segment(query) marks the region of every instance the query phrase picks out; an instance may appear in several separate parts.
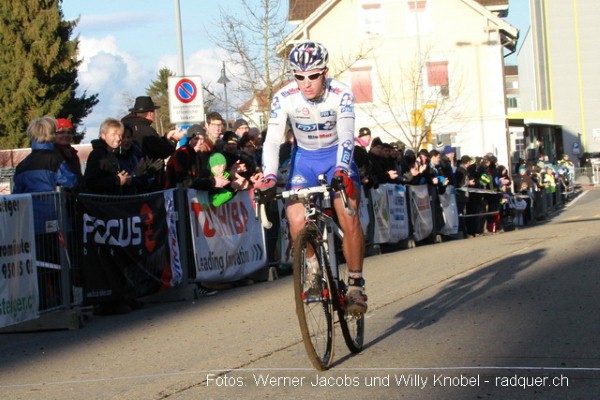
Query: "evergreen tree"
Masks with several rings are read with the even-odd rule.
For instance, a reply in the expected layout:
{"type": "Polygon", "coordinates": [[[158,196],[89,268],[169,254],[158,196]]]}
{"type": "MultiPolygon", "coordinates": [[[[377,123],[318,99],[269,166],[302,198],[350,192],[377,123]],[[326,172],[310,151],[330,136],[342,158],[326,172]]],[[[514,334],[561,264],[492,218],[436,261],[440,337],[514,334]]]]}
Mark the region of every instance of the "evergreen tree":
{"type": "Polygon", "coordinates": [[[156,118],[155,123],[157,132],[162,135],[164,132],[168,132],[173,126],[170,121],[168,88],[168,78],[176,75],[166,67],[159,70],[159,71],[157,80],[152,81],[151,86],[146,90],[146,94],[152,97],[155,104],[161,108],[156,113],[156,118]]]}
{"type": "Polygon", "coordinates": [[[68,118],[76,125],[89,114],[98,101],[97,94],[88,95],[85,91],[79,98],[75,92],[79,85],[77,78],[77,68],[81,62],[77,60],[78,39],[69,40],[78,21],[64,21],[60,6],[61,0],[31,0],[11,1],[4,0],[0,4],[0,149],[6,149],[30,146],[25,132],[28,124],[33,118],[49,115],[68,118]]]}

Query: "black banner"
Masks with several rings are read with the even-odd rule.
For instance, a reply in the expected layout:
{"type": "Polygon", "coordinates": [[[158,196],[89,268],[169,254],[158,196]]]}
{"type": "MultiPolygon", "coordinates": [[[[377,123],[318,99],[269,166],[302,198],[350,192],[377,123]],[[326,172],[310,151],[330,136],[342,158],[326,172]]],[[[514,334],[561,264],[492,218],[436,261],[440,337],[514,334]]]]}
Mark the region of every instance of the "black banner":
{"type": "Polygon", "coordinates": [[[136,198],[127,198],[118,202],[105,200],[105,198],[81,197],[81,203],[83,207],[82,223],[83,229],[83,250],[84,298],[86,304],[96,304],[103,301],[130,299],[154,293],[172,284],[171,259],[169,248],[169,227],[167,221],[167,212],[164,192],[136,198]]]}

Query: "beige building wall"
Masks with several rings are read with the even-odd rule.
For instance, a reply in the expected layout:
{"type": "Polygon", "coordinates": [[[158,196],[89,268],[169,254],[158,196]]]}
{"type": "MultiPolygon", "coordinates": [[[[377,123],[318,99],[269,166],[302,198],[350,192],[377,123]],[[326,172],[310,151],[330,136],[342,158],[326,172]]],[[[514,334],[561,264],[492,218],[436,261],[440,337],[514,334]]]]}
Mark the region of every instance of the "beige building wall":
{"type": "Polygon", "coordinates": [[[373,103],[357,105],[357,129],[362,126],[370,127],[374,136],[380,136],[385,141],[406,140],[397,120],[401,115],[403,124],[408,125],[410,108],[420,108],[430,100],[430,88],[421,89],[415,105],[415,96],[403,95],[419,68],[413,68],[417,61],[448,61],[449,99],[444,111],[435,119],[432,128],[435,137],[449,139],[452,145],[458,147],[460,153],[476,156],[492,151],[503,164],[508,161],[506,112],[504,95],[503,52],[497,26],[517,31],[472,0],[427,0],[427,12],[419,14],[418,21],[410,11],[406,0],[383,0],[379,1],[345,0],[331,3],[331,8],[311,24],[301,25],[292,40],[315,40],[323,43],[329,49],[331,74],[351,85],[352,77],[348,65],[350,59],[353,68],[370,66],[373,89],[373,103]],[[377,34],[365,34],[364,5],[380,4],[379,22],[373,28],[377,34]],[[389,111],[385,97],[386,93],[394,93],[399,101],[393,112],[389,111]]]}

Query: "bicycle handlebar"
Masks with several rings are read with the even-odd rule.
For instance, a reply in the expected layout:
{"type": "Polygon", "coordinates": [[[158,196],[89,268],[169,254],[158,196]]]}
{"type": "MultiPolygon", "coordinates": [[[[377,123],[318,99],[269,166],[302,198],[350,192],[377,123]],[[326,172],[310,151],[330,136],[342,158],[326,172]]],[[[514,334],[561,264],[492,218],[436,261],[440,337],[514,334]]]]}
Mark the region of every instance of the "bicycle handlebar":
{"type": "MultiPolygon", "coordinates": [[[[354,216],[357,210],[350,208],[348,198],[343,181],[342,177],[334,177],[331,184],[327,184],[324,178],[320,176],[321,185],[297,189],[291,189],[277,194],[271,199],[276,200],[288,199],[293,200],[303,200],[309,198],[315,194],[321,194],[332,190],[337,193],[339,193],[343,203],[345,212],[350,216],[354,216]]],[[[254,189],[255,215],[256,220],[260,217],[262,226],[267,229],[271,228],[272,224],[269,220],[266,211],[265,204],[269,201],[263,193],[258,189],[254,189]]]]}

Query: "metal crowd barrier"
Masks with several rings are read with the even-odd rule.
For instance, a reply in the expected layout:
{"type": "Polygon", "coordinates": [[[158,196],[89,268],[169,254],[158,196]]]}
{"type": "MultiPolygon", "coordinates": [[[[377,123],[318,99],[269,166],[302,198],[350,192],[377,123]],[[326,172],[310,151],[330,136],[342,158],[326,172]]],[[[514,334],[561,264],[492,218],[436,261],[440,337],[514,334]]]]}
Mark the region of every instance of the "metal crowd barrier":
{"type": "MultiPolygon", "coordinates": [[[[39,291],[39,315],[59,310],[67,310],[84,304],[82,240],[83,236],[81,223],[80,200],[85,197],[108,203],[118,204],[134,198],[143,198],[147,195],[127,196],[102,196],[87,194],[74,195],[61,191],[60,192],[38,193],[32,194],[35,213],[35,234],[39,291]]],[[[181,262],[186,283],[196,282],[196,273],[190,226],[190,217],[187,211],[187,194],[185,189],[179,188],[174,191],[177,232],[181,262]]],[[[531,211],[526,222],[531,223],[547,217],[550,212],[563,204],[565,199],[559,187],[555,193],[550,193],[544,190],[536,193],[530,202],[531,211]]],[[[482,201],[480,196],[470,196],[467,202],[467,211],[459,215],[461,219],[479,220],[478,223],[485,224],[486,218],[498,214],[499,210],[493,207],[474,208],[469,206],[469,202],[482,201]],[[474,209],[480,212],[468,212],[474,209]]],[[[437,199],[435,187],[429,186],[431,208],[433,213],[434,229],[427,242],[434,243],[438,242],[439,232],[437,199]]],[[[373,243],[373,226],[367,229],[367,243],[373,243]]],[[[413,223],[409,217],[410,235],[413,235],[413,223]]],[[[274,260],[268,258],[266,268],[274,260]]],[[[372,209],[368,211],[372,218],[372,209]]],[[[516,195],[522,198],[526,196],[516,195]]]]}

